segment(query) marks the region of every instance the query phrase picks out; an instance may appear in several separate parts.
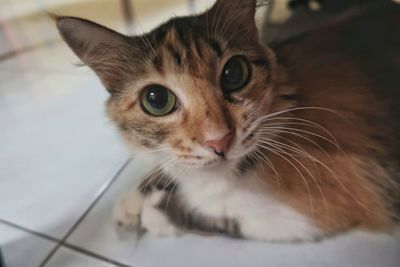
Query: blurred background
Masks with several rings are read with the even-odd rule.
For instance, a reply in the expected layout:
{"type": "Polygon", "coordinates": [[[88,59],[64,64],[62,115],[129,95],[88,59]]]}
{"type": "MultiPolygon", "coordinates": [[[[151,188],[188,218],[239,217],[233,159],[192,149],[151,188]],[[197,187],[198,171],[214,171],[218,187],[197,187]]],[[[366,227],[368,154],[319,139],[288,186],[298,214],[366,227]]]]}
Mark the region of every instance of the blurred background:
{"type": "Polygon", "coordinates": [[[203,0],[199,1],[191,0],[133,0],[135,1],[127,0],[0,0],[0,58],[2,61],[7,58],[11,57],[18,53],[25,53],[29,51],[53,47],[59,45],[60,39],[52,22],[48,17],[47,12],[56,14],[83,17],[97,22],[125,33],[136,33],[150,30],[153,27],[164,21],[172,16],[186,15],[194,12],[204,10],[212,4],[214,0],[203,0]]]}
{"type": "MultiPolygon", "coordinates": [[[[322,244],[310,244],[299,246],[234,241],[222,238],[204,238],[188,235],[178,239],[157,239],[146,235],[139,240],[133,233],[120,233],[114,228],[111,218],[113,204],[121,193],[127,191],[150,167],[145,158],[138,158],[125,148],[104,113],[103,103],[107,98],[107,94],[91,71],[84,67],[75,67],[78,60],[61,40],[46,12],[83,17],[128,34],[146,32],[170,17],[201,12],[212,5],[215,0],[0,0],[0,246],[6,259],[4,265],[11,267],[139,266],[301,266],[342,266],[343,261],[363,259],[371,266],[379,266],[398,267],[400,261],[399,242],[388,238],[384,235],[369,235],[360,233],[326,241],[322,244]]],[[[275,0],[267,7],[258,12],[258,20],[265,42],[279,41],[312,29],[330,21],[348,16],[359,9],[349,6],[354,1],[340,0],[297,1],[275,0]]],[[[349,266],[367,266],[354,264],[349,266]]]]}

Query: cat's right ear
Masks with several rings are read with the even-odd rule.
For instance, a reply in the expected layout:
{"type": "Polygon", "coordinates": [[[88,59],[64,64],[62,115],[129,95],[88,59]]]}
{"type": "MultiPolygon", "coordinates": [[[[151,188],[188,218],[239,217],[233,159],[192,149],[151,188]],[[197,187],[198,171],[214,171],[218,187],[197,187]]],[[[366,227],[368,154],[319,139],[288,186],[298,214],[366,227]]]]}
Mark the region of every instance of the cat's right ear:
{"type": "Polygon", "coordinates": [[[262,0],[217,0],[214,5],[206,14],[208,14],[207,23],[211,23],[212,31],[228,39],[232,39],[232,36],[243,40],[248,40],[251,42],[258,42],[258,31],[255,20],[256,8],[261,4],[262,0]]]}
{"type": "Polygon", "coordinates": [[[99,77],[103,84],[110,93],[114,93],[121,89],[123,83],[127,77],[126,73],[127,57],[126,53],[130,53],[127,37],[103,26],[87,20],[73,17],[64,17],[52,16],[56,22],[57,27],[63,39],[84,64],[92,68],[99,77]]]}

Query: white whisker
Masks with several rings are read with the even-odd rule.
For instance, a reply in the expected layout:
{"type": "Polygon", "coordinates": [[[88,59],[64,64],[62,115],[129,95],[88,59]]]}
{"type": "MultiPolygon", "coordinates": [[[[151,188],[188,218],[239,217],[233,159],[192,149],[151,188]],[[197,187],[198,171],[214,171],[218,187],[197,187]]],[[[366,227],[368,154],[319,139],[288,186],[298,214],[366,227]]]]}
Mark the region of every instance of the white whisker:
{"type": "Polygon", "coordinates": [[[163,149],[159,149],[148,151],[142,153],[146,154],[149,154],[159,152],[170,151],[170,149],[168,148],[161,148],[163,149]]]}
{"type": "Polygon", "coordinates": [[[153,180],[157,178],[157,177],[163,170],[163,168],[165,168],[170,165],[177,160],[175,159],[177,158],[169,158],[171,159],[167,159],[167,161],[161,165],[157,167],[148,174],[143,177],[142,179],[143,181],[147,180],[143,187],[147,187],[153,180]]]}
{"type": "Polygon", "coordinates": [[[337,111],[333,109],[326,108],[320,107],[298,107],[296,108],[292,108],[281,111],[276,112],[268,114],[257,119],[256,123],[258,123],[266,119],[270,118],[283,114],[295,111],[310,110],[316,110],[329,112],[336,115],[341,118],[347,120],[344,116],[337,111]]]}
{"type": "Polygon", "coordinates": [[[310,188],[307,182],[307,181],[301,171],[288,159],[280,153],[273,149],[271,149],[271,148],[261,144],[258,144],[256,145],[267,150],[275,154],[283,159],[291,165],[300,175],[304,184],[305,184],[306,189],[308,192],[309,196],[310,208],[312,217],[314,217],[314,206],[310,188]]]}
{"type": "Polygon", "coordinates": [[[308,131],[295,128],[288,127],[284,127],[276,126],[272,127],[266,126],[262,126],[264,127],[260,128],[260,132],[265,132],[269,130],[277,130],[281,132],[284,132],[289,134],[293,134],[293,131],[311,135],[319,138],[324,140],[329,143],[330,143],[336,147],[338,149],[340,149],[339,144],[335,143],[335,141],[333,141],[321,135],[308,131]]]}
{"type": "Polygon", "coordinates": [[[281,178],[279,174],[273,164],[268,158],[266,155],[262,154],[262,152],[260,151],[256,151],[256,155],[258,155],[260,159],[272,169],[275,174],[277,182],[278,190],[279,192],[280,188],[280,180],[281,178]],[[261,155],[261,156],[259,155],[260,153],[261,155]]]}
{"type": "Polygon", "coordinates": [[[325,194],[324,194],[319,182],[318,181],[312,173],[302,162],[297,159],[292,155],[283,150],[282,147],[296,152],[302,154],[304,154],[305,157],[310,159],[314,164],[315,162],[315,158],[311,155],[306,152],[304,153],[298,150],[280,142],[270,139],[264,139],[269,142],[263,142],[263,144],[269,145],[290,157],[302,167],[308,174],[312,179],[316,185],[319,191],[324,202],[326,213],[329,218],[329,211],[325,194]],[[276,145],[274,145],[270,143],[274,143],[276,145]]]}
{"type": "MultiPolygon", "coordinates": [[[[265,122],[273,120],[293,120],[303,122],[307,124],[311,124],[308,126],[312,126],[311,125],[324,131],[336,142],[334,143],[338,143],[335,136],[325,127],[320,124],[317,123],[310,120],[303,119],[301,118],[291,117],[285,116],[287,117],[275,117],[264,120],[263,122],[265,122]]],[[[289,122],[285,122],[286,125],[289,122]]],[[[291,123],[290,121],[289,123],[291,123]]]]}

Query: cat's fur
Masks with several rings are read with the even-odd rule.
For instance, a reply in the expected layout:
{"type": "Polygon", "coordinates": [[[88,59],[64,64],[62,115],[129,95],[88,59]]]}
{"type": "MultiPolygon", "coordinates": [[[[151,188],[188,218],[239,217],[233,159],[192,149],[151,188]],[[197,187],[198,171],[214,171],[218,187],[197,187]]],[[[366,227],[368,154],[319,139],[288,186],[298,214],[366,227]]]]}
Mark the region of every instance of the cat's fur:
{"type": "Polygon", "coordinates": [[[160,168],[144,179],[141,185],[121,198],[116,208],[116,218],[120,225],[135,229],[140,226],[157,235],[174,235],[187,231],[273,241],[313,240],[357,227],[370,230],[389,230],[396,224],[399,202],[399,153],[398,106],[400,77],[399,8],[377,10],[372,16],[362,16],[347,22],[274,47],[273,51],[260,42],[254,19],[257,4],[255,0],[219,0],[210,10],[198,16],[174,18],[151,32],[140,36],[127,37],[89,21],[68,17],[57,17],[57,25],[64,39],[85,64],[95,71],[111,95],[107,103],[107,111],[128,143],[145,151],[151,151],[160,168]],[[139,94],[147,84],[161,84],[173,91],[181,103],[178,110],[166,117],[152,117],[141,110],[139,94]],[[235,55],[245,56],[252,66],[251,80],[244,90],[229,95],[223,94],[220,85],[220,74],[225,63],[235,55]],[[218,140],[227,134],[234,135],[230,150],[221,158],[203,144],[208,140],[218,140]],[[367,22],[369,27],[367,32],[362,30],[367,22]]]}

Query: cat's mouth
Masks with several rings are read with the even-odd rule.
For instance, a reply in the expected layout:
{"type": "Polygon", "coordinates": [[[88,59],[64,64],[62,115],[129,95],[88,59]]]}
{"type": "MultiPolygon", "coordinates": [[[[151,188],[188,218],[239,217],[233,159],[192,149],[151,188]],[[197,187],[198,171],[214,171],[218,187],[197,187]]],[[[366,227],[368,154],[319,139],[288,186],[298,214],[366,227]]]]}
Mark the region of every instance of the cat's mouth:
{"type": "Polygon", "coordinates": [[[215,153],[211,154],[208,150],[207,154],[203,151],[198,154],[182,154],[178,153],[176,156],[180,164],[187,166],[201,169],[202,168],[207,169],[214,168],[235,166],[235,163],[239,162],[254,150],[257,146],[257,128],[254,131],[244,137],[235,139],[230,149],[225,152],[227,153],[219,154],[215,153]]]}
{"type": "Polygon", "coordinates": [[[210,168],[219,166],[223,166],[229,163],[230,161],[230,160],[224,157],[225,158],[219,158],[207,161],[208,162],[203,163],[203,167],[206,168],[210,168]]]}
{"type": "Polygon", "coordinates": [[[203,168],[207,169],[222,166],[228,165],[232,160],[232,159],[225,157],[219,157],[211,158],[195,156],[191,156],[191,157],[186,156],[184,157],[179,157],[178,159],[180,163],[180,164],[192,167],[199,168],[203,168]]]}

